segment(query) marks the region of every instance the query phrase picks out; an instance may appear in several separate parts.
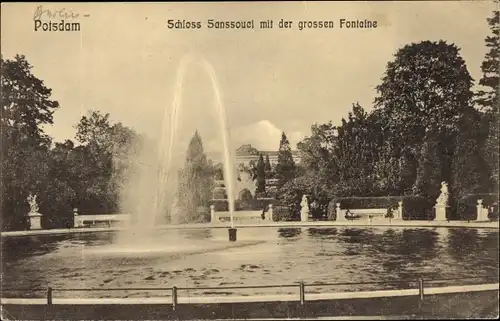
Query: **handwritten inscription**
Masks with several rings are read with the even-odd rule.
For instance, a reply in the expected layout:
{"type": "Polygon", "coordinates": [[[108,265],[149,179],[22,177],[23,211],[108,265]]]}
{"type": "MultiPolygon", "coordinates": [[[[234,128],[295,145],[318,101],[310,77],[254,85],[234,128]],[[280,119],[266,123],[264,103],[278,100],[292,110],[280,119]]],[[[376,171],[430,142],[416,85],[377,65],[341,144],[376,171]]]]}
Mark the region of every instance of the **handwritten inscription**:
{"type": "Polygon", "coordinates": [[[57,19],[63,19],[70,20],[79,18],[79,13],[76,13],[71,10],[66,8],[54,9],[55,10],[44,9],[42,5],[39,5],[36,9],[34,15],[34,20],[57,19]]]}
{"type": "Polygon", "coordinates": [[[53,32],[56,31],[80,31],[80,22],[77,22],[78,17],[79,19],[80,14],[75,12],[70,9],[65,8],[53,9],[46,9],[40,4],[36,9],[33,16],[34,24],[34,32],[45,31],[53,32]]]}

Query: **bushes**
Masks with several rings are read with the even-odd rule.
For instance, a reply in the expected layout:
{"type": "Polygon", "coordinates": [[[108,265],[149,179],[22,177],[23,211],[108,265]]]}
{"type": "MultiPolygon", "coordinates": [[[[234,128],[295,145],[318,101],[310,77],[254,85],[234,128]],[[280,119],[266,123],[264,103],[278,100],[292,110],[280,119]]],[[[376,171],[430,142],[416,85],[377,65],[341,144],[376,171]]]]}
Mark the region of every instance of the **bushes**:
{"type": "Polygon", "coordinates": [[[222,199],[227,199],[227,194],[225,188],[217,187],[216,187],[213,192],[213,199],[224,200],[222,199]]]}
{"type": "Polygon", "coordinates": [[[300,220],[300,216],[297,210],[291,210],[289,207],[285,206],[276,206],[274,207],[273,208],[273,221],[295,221],[300,220]]]}
{"type": "Polygon", "coordinates": [[[403,204],[403,211],[402,215],[404,220],[431,220],[435,218],[435,211],[434,209],[435,201],[423,196],[406,196],[402,198],[403,204]]]}
{"type": "Polygon", "coordinates": [[[477,200],[482,199],[483,201],[482,203],[484,207],[489,208],[496,203],[495,211],[493,213],[489,212],[488,217],[491,220],[498,220],[498,194],[470,194],[472,195],[467,195],[460,198],[456,201],[456,206],[454,210],[456,211],[456,217],[461,220],[475,220],[477,217],[477,200]]]}
{"type": "Polygon", "coordinates": [[[250,190],[246,189],[243,189],[239,194],[239,199],[243,201],[245,201],[252,200],[253,198],[252,194],[251,194],[250,190]]]}

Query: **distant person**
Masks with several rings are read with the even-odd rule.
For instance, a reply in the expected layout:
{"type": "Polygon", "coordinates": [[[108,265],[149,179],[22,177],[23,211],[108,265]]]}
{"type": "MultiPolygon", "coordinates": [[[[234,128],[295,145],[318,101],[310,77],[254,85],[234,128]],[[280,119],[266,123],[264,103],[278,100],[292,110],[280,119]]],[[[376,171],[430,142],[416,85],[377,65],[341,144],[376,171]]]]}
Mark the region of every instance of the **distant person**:
{"type": "Polygon", "coordinates": [[[353,220],[353,215],[348,208],[345,213],[345,217],[348,219],[353,220]]]}
{"type": "Polygon", "coordinates": [[[489,207],[489,211],[488,216],[491,222],[492,219],[493,220],[498,219],[498,210],[499,210],[498,206],[498,202],[494,202],[492,206],[489,207]]]}
{"type": "Polygon", "coordinates": [[[387,208],[387,212],[385,217],[388,218],[393,218],[393,211],[392,206],[390,206],[387,208]]]}
{"type": "Polygon", "coordinates": [[[264,205],[261,216],[262,220],[265,220],[266,207],[264,205]]]}

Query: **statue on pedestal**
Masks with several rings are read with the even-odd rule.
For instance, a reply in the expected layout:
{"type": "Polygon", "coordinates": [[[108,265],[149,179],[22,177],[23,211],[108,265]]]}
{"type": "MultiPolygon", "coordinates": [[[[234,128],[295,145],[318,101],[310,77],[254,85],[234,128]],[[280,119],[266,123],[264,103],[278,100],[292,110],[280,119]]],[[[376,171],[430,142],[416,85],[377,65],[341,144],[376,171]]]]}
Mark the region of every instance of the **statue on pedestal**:
{"type": "Polygon", "coordinates": [[[447,183],[443,181],[441,184],[441,193],[437,199],[436,201],[436,205],[448,206],[449,193],[448,190],[448,185],[447,183]]]}
{"type": "Polygon", "coordinates": [[[30,212],[28,213],[38,213],[39,208],[36,200],[37,196],[35,194],[34,196],[30,193],[28,197],[27,196],[27,201],[30,207],[30,212]]]}
{"type": "Polygon", "coordinates": [[[34,196],[30,193],[28,197],[27,196],[27,201],[30,207],[30,211],[28,215],[29,228],[33,230],[37,229],[41,229],[41,218],[42,214],[38,213],[39,207],[36,200],[37,196],[35,194],[34,196]]]}
{"type": "Polygon", "coordinates": [[[441,193],[437,199],[436,201],[435,210],[435,220],[439,221],[443,221],[448,220],[447,211],[449,195],[448,189],[448,185],[444,180],[441,184],[441,193]]]}
{"type": "Polygon", "coordinates": [[[307,221],[309,216],[309,207],[307,197],[306,195],[303,195],[301,203],[300,202],[301,208],[301,221],[307,221]]]}

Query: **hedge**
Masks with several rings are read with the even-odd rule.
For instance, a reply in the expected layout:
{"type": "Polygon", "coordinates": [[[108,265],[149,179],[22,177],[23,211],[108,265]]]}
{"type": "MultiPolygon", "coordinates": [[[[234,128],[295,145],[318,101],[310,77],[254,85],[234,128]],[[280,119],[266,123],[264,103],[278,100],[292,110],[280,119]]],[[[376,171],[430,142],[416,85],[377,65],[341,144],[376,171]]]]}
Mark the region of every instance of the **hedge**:
{"type": "Polygon", "coordinates": [[[291,210],[289,207],[285,206],[276,206],[274,207],[273,208],[273,221],[295,221],[300,220],[300,216],[298,215],[297,211],[291,210]]]}
{"type": "MultiPolygon", "coordinates": [[[[269,204],[273,204],[273,206],[278,203],[276,199],[268,198],[263,198],[259,199],[239,200],[235,200],[235,210],[238,211],[250,210],[253,211],[261,211],[265,208],[267,212],[269,204]]],[[[215,205],[215,211],[228,211],[229,204],[227,199],[214,199],[209,202],[209,205],[215,205]]]]}
{"type": "Polygon", "coordinates": [[[435,200],[431,200],[430,198],[422,196],[406,196],[402,198],[403,204],[403,213],[402,211],[403,220],[433,220],[435,217],[435,212],[434,208],[435,204],[435,200]]]}
{"type": "Polygon", "coordinates": [[[484,207],[489,208],[495,204],[496,204],[494,212],[489,211],[488,216],[490,220],[498,220],[498,194],[470,194],[462,197],[456,201],[456,209],[457,218],[461,220],[473,220],[477,219],[477,200],[482,198],[483,202],[482,203],[484,207]]]}

